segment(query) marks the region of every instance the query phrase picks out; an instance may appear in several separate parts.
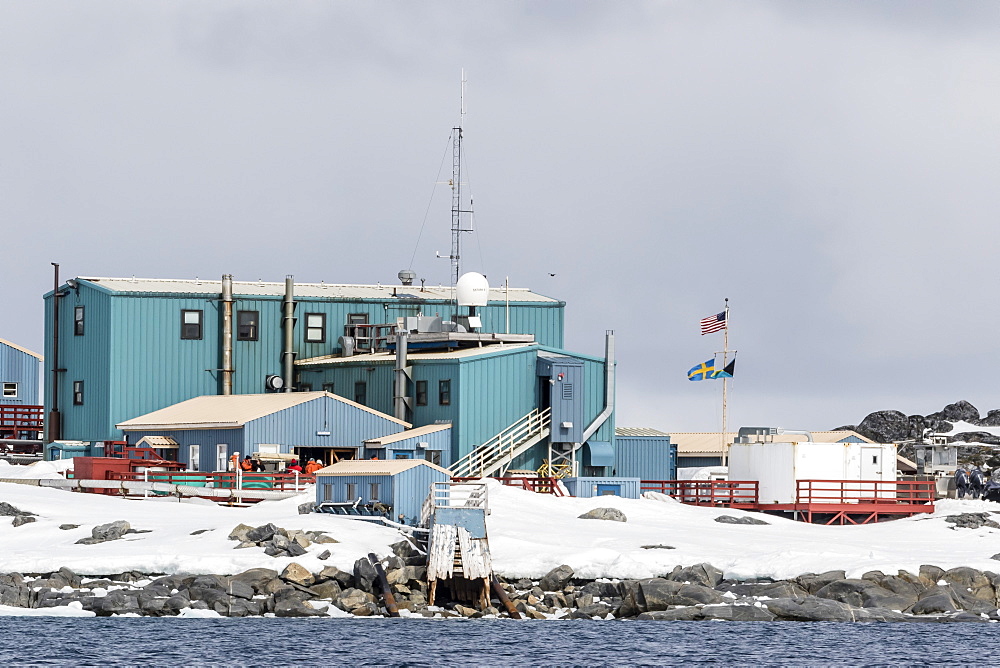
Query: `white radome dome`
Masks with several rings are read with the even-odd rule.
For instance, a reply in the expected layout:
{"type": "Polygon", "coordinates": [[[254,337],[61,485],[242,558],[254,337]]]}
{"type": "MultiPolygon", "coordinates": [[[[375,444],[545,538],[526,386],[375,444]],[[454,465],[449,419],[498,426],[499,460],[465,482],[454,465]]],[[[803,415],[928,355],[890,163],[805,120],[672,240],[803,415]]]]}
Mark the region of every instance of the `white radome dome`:
{"type": "Polygon", "coordinates": [[[489,287],[487,279],[481,274],[474,272],[469,272],[462,275],[458,280],[456,288],[458,306],[485,306],[488,304],[489,292],[489,287]]]}

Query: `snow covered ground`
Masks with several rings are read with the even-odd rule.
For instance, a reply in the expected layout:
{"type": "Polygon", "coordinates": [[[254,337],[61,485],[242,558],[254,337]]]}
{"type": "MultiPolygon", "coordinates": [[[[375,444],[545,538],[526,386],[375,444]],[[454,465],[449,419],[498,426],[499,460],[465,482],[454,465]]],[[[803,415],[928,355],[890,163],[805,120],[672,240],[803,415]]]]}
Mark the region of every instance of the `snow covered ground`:
{"type": "MultiPolygon", "coordinates": [[[[872,569],[894,574],[899,568],[916,572],[922,563],[944,567],[969,566],[984,570],[1000,570],[1000,563],[990,557],[1000,552],[1000,529],[953,529],[944,517],[963,512],[1000,511],[1000,504],[978,501],[940,501],[935,514],[864,526],[820,526],[735,510],[686,506],[670,500],[599,498],[557,498],[493,484],[490,489],[489,537],[496,570],[506,576],[538,578],[556,565],[569,564],[581,578],[640,578],[667,574],[674,566],[708,562],[723,570],[727,578],[786,577],[841,568],[852,578],[872,569]],[[618,507],[628,518],[627,523],[578,519],[578,515],[597,507],[618,507]],[[712,520],[719,515],[749,515],[769,521],[768,526],[723,524],[712,520]],[[643,549],[643,545],[669,545],[676,549],[643,549]]],[[[350,570],[356,560],[372,551],[383,556],[400,536],[394,529],[322,514],[298,515],[296,506],[313,498],[310,493],[281,501],[263,502],[251,508],[226,508],[206,501],[166,499],[132,500],[10,483],[0,483],[0,500],[37,514],[36,522],[13,528],[8,518],[0,518],[0,572],[49,572],[65,566],[81,574],[109,574],[129,570],[170,573],[235,573],[257,566],[280,570],[292,560],[315,572],[327,564],[350,570]],[[255,526],[270,522],[287,529],[322,531],[341,542],[310,546],[307,556],[271,558],[259,548],[235,549],[227,534],[240,522],[255,526]],[[91,545],[74,544],[96,525],[122,519],[146,533],[130,534],[117,541],[91,545]],[[329,548],[331,557],[321,562],[316,556],[329,548]],[[77,529],[61,530],[59,524],[81,524],[77,529]]]]}
{"type": "Polygon", "coordinates": [[[950,424],[952,424],[952,429],[948,431],[937,432],[943,435],[956,435],[961,433],[978,432],[988,433],[994,436],[1000,436],[1000,426],[982,426],[976,425],[963,421],[958,421],[950,424]]]}

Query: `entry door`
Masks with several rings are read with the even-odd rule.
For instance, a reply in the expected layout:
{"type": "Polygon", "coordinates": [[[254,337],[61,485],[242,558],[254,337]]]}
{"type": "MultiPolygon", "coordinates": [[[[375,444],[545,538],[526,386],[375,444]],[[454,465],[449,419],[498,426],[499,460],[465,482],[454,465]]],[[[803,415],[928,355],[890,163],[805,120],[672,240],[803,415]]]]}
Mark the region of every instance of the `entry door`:
{"type": "MultiPolygon", "coordinates": [[[[861,459],[860,476],[862,481],[877,481],[882,479],[883,452],[880,448],[866,447],[861,447],[861,459]]],[[[861,497],[875,497],[878,485],[874,484],[861,484],[861,497]]]]}

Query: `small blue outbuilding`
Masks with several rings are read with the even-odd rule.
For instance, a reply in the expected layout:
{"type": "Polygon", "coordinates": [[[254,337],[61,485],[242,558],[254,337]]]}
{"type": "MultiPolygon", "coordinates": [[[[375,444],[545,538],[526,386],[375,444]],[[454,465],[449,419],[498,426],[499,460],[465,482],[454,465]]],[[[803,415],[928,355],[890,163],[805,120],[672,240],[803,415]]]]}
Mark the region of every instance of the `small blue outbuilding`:
{"type": "Polygon", "coordinates": [[[41,386],[42,356],[8,341],[0,339],[0,388],[2,392],[0,404],[9,405],[41,405],[41,386]]]}
{"type": "Polygon", "coordinates": [[[316,472],[316,502],[318,506],[322,504],[355,505],[370,508],[381,506],[389,519],[404,524],[415,525],[419,522],[421,509],[433,483],[450,481],[450,471],[423,459],[395,459],[391,460],[361,460],[341,461],[316,472]]]}

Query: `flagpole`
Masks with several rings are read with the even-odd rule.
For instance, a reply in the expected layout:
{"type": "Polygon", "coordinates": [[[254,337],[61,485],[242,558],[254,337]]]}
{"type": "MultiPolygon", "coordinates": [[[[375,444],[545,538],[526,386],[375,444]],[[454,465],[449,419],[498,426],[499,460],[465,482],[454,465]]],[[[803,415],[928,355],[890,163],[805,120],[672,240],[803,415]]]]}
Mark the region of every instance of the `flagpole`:
{"type": "MultiPolygon", "coordinates": [[[[722,427],[721,440],[722,464],[728,467],[728,449],[726,441],[727,425],[727,402],[728,378],[723,375],[722,406],[722,427]]],[[[729,322],[729,311],[728,298],[725,298],[725,307],[724,311],[725,315],[724,339],[723,362],[722,367],[724,371],[728,363],[728,344],[729,322]]]]}

